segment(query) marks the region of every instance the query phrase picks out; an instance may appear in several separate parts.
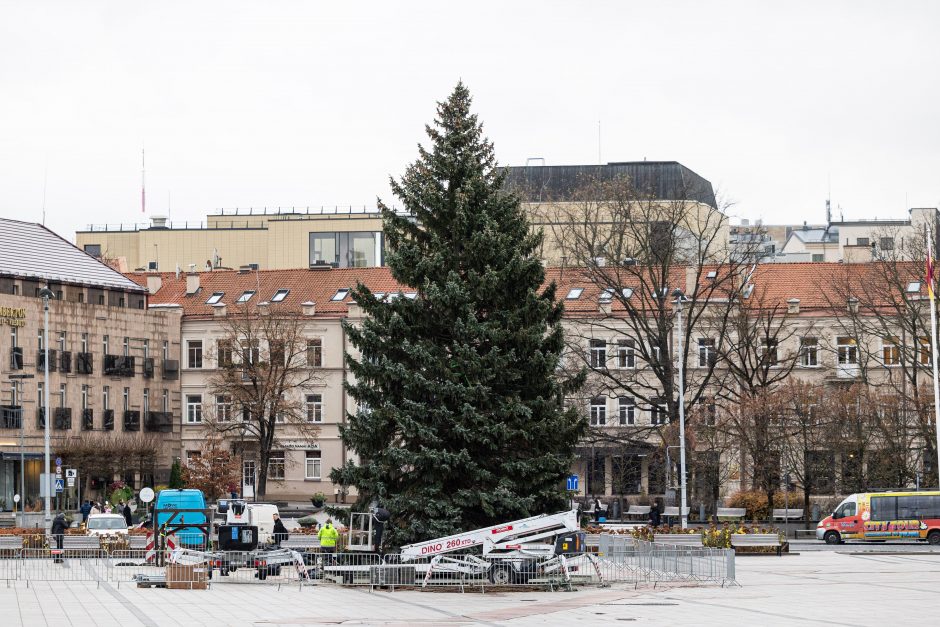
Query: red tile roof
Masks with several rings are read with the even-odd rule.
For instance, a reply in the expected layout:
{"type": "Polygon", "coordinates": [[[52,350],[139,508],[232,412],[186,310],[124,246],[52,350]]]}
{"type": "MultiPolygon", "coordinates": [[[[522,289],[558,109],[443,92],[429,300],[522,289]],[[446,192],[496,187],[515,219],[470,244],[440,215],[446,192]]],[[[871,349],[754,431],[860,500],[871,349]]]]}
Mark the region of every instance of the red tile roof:
{"type": "MultiPolygon", "coordinates": [[[[339,289],[354,287],[360,281],[374,292],[409,292],[393,279],[388,268],[351,268],[347,269],[313,270],[304,269],[251,271],[247,272],[220,270],[199,273],[200,292],[186,296],[186,274],[161,273],[162,287],[149,298],[150,305],[180,304],[185,316],[211,316],[214,308],[205,302],[214,292],[224,292],[221,302],[231,306],[247,290],[256,290],[251,303],[269,302],[278,289],[290,290],[280,307],[299,312],[304,301],[315,302],[317,315],[340,317],[346,314],[350,297],[339,301],[331,301],[339,289]]],[[[891,292],[885,287],[885,269],[876,263],[845,264],[841,263],[802,262],[798,263],[774,263],[758,265],[749,279],[755,286],[755,291],[767,306],[785,306],[788,299],[799,298],[801,311],[830,309],[834,305],[841,307],[840,294],[856,293],[864,300],[883,289],[885,296],[891,292]]],[[[556,297],[564,302],[568,316],[585,316],[598,313],[598,299],[605,286],[594,285],[582,269],[546,268],[546,280],[558,283],[556,297]],[[565,300],[568,290],[578,287],[584,290],[578,299],[565,300]]],[[[898,265],[898,281],[905,287],[908,282],[923,280],[923,264],[913,262],[898,265]]],[[[669,283],[688,291],[685,268],[676,268],[669,283]]],[[[128,273],[127,277],[144,287],[153,273],[128,273]]],[[[707,285],[709,268],[704,268],[699,279],[700,285],[707,285]]],[[[612,303],[614,313],[623,309],[615,298],[612,303]]],[[[920,295],[926,295],[926,287],[922,282],[920,295]]],[[[624,278],[624,286],[631,282],[624,278]]]]}

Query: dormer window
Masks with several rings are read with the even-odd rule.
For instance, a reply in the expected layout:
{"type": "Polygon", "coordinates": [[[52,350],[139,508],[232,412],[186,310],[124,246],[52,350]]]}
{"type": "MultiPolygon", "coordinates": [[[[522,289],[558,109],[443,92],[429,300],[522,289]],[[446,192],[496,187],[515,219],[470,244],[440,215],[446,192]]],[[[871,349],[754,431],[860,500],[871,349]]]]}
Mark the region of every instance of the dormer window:
{"type": "Polygon", "coordinates": [[[742,295],[744,299],[749,299],[752,294],[754,290],[754,284],[747,284],[742,291],[742,295]]]}
{"type": "Polygon", "coordinates": [[[911,294],[915,293],[919,293],[921,288],[921,281],[913,281],[908,283],[906,290],[906,292],[911,294]]]}
{"type": "Polygon", "coordinates": [[[286,297],[289,293],[290,289],[278,289],[272,297],[270,302],[282,302],[286,297]]]}
{"type": "Polygon", "coordinates": [[[224,296],[224,292],[214,292],[209,298],[206,302],[207,305],[214,305],[220,302],[224,296]]]}
{"type": "Polygon", "coordinates": [[[348,295],[350,291],[348,288],[340,288],[334,295],[330,300],[334,302],[339,302],[345,300],[348,295]]]}
{"type": "Polygon", "coordinates": [[[579,299],[585,288],[571,288],[566,296],[566,300],[574,300],[579,299]]]}
{"type": "Polygon", "coordinates": [[[256,292],[252,290],[247,290],[237,299],[236,303],[247,303],[252,297],[256,292]]]}
{"type": "Polygon", "coordinates": [[[713,271],[709,271],[706,275],[706,278],[711,279],[715,279],[717,276],[717,271],[715,270],[711,270],[713,271]]]}

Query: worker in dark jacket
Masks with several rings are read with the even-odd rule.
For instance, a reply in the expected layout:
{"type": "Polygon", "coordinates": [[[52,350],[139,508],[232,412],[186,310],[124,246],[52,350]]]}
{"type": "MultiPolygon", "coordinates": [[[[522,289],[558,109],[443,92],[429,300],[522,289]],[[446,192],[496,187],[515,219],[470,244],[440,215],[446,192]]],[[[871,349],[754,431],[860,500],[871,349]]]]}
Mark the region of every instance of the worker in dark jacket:
{"type": "Polygon", "coordinates": [[[661,515],[659,509],[659,503],[654,502],[651,507],[649,515],[650,519],[650,525],[654,528],[658,528],[661,523],[661,515]]]}
{"type": "Polygon", "coordinates": [[[390,518],[390,512],[380,503],[376,504],[373,513],[374,541],[375,549],[379,554],[383,554],[382,543],[385,527],[390,518]]]}
{"type": "Polygon", "coordinates": [[[278,547],[282,541],[288,539],[288,531],[280,518],[278,514],[274,514],[273,535],[274,542],[278,547]]]}
{"type": "Polygon", "coordinates": [[[59,512],[53,520],[51,527],[51,534],[55,542],[56,547],[60,552],[56,554],[54,561],[57,562],[63,562],[61,551],[63,547],[63,537],[68,526],[64,513],[59,512]]]}
{"type": "Polygon", "coordinates": [[[129,503],[124,502],[122,509],[122,514],[129,529],[132,524],[132,514],[129,503]]]}

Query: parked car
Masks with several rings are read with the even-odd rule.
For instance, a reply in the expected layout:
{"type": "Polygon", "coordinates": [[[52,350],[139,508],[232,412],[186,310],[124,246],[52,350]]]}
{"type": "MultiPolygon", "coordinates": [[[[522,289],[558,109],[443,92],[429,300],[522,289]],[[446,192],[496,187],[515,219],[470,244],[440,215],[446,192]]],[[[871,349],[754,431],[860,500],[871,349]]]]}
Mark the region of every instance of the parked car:
{"type": "Polygon", "coordinates": [[[121,534],[126,535],[129,531],[125,520],[123,516],[118,514],[91,514],[85,524],[86,531],[88,535],[98,536],[112,534],[121,534]]]}

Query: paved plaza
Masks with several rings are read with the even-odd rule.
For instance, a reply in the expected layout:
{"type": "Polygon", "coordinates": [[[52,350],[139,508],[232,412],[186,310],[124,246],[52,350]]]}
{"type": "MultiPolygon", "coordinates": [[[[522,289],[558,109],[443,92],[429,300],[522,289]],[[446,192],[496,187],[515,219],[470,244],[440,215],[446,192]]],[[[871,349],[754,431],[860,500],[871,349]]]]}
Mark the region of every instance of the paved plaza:
{"type": "Polygon", "coordinates": [[[214,583],[209,591],[184,591],[137,588],[129,584],[68,582],[0,584],[0,606],[4,610],[3,625],[49,626],[80,625],[355,625],[424,626],[574,624],[592,625],[631,623],[655,625],[783,625],[806,624],[859,626],[891,623],[932,624],[936,620],[940,585],[940,553],[908,545],[903,552],[886,547],[845,546],[833,551],[808,551],[792,556],[746,556],[737,558],[738,587],[644,587],[582,588],[572,592],[463,593],[406,591],[380,592],[327,585],[292,587],[252,583],[214,583]]]}

